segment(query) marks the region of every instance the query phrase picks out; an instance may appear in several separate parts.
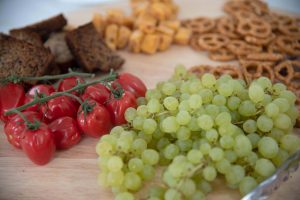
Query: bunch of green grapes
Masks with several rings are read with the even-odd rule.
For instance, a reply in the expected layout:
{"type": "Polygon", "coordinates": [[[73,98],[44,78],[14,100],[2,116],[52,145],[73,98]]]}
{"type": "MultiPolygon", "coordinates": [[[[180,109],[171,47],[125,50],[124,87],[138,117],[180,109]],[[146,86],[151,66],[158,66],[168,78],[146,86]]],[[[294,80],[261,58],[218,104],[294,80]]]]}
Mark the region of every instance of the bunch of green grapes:
{"type": "Polygon", "coordinates": [[[97,145],[96,150],[99,157],[99,166],[101,170],[98,179],[100,184],[111,188],[117,200],[132,200],[136,198],[135,193],[141,190],[144,183],[154,179],[157,167],[161,168],[162,172],[158,175],[161,182],[156,187],[151,187],[147,195],[142,199],[155,200],[178,200],[182,199],[195,200],[204,199],[206,194],[212,191],[211,183],[220,175],[224,176],[228,187],[238,189],[242,195],[247,194],[265,179],[274,173],[276,169],[292,154],[299,148],[300,143],[298,137],[292,134],[298,113],[295,106],[296,96],[281,83],[272,84],[268,78],[262,77],[247,85],[243,80],[232,79],[229,75],[224,75],[217,79],[214,75],[207,73],[200,78],[188,73],[183,66],[177,66],[172,78],[165,82],[158,83],[155,89],[148,90],[145,97],[138,99],[139,107],[127,109],[125,115],[128,125],[114,127],[109,134],[102,137],[97,145]]]}

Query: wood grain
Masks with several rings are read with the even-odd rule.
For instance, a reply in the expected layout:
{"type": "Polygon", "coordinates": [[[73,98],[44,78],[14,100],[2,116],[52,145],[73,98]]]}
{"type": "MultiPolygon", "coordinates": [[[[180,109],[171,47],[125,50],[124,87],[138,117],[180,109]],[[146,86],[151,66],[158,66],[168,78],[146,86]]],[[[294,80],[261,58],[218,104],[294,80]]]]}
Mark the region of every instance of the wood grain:
{"type": "MultiPolygon", "coordinates": [[[[94,150],[97,139],[85,137],[80,144],[69,150],[65,151],[56,152],[55,157],[48,165],[40,167],[35,165],[24,156],[23,152],[9,145],[3,132],[1,124],[0,135],[0,200],[95,200],[99,199],[104,200],[108,200],[113,199],[111,192],[107,189],[97,186],[96,179],[98,171],[96,164],[97,158],[94,150]]],[[[188,47],[178,46],[173,45],[168,51],[156,54],[152,56],[122,52],[119,53],[126,59],[126,63],[122,71],[132,72],[144,80],[149,88],[154,87],[157,82],[168,79],[172,73],[176,64],[183,64],[187,66],[191,66],[201,64],[219,64],[208,59],[206,54],[195,52],[188,47]]],[[[222,15],[221,7],[225,0],[183,0],[177,1],[180,6],[180,17],[184,18],[198,16],[202,15],[214,17],[222,15]]],[[[70,24],[79,25],[90,20],[94,12],[100,12],[104,13],[107,8],[114,7],[118,7],[124,9],[129,12],[128,2],[124,0],[117,4],[109,4],[97,6],[66,14],[70,24]]],[[[283,199],[295,200],[299,198],[300,170],[293,175],[293,178],[283,185],[271,198],[276,200],[283,199]]],[[[239,194],[234,190],[225,189],[223,182],[218,181],[214,186],[214,192],[209,195],[207,199],[233,200],[241,198],[239,194]]]]}

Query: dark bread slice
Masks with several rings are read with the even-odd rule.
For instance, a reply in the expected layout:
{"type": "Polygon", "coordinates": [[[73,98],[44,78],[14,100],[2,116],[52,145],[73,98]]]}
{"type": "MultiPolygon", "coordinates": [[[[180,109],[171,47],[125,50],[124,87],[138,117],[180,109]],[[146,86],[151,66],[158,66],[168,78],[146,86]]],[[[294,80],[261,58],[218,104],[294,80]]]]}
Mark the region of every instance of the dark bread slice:
{"type": "Polygon", "coordinates": [[[33,45],[39,46],[42,47],[43,45],[43,43],[41,37],[36,33],[29,30],[25,30],[25,29],[23,30],[16,30],[10,33],[11,36],[17,39],[25,41],[33,45]]]}
{"type": "Polygon", "coordinates": [[[121,67],[125,60],[122,58],[106,46],[105,42],[104,42],[99,34],[94,27],[92,23],[89,23],[79,27],[76,29],[71,31],[66,34],[66,40],[69,47],[74,56],[76,61],[78,65],[84,69],[89,72],[93,72],[94,71],[99,70],[107,72],[111,69],[117,69],[121,67]]]}
{"type": "Polygon", "coordinates": [[[0,33],[0,78],[2,78],[15,75],[20,76],[40,76],[44,75],[49,72],[49,67],[53,61],[53,57],[49,49],[43,47],[39,47],[31,44],[24,41],[19,40],[7,35],[0,33]]]}
{"type": "Polygon", "coordinates": [[[32,24],[21,28],[9,30],[11,34],[16,31],[23,30],[28,30],[34,32],[38,34],[42,37],[43,41],[44,39],[45,41],[52,32],[56,32],[62,30],[63,28],[67,23],[67,21],[63,14],[59,14],[59,15],[54,16],[45,20],[32,24]]]}
{"type": "Polygon", "coordinates": [[[52,33],[44,44],[45,47],[49,48],[51,52],[54,56],[55,60],[55,62],[62,72],[67,72],[69,67],[75,67],[73,66],[77,64],[76,63],[72,54],[66,42],[65,37],[65,32],[59,32],[55,33],[52,33]]]}

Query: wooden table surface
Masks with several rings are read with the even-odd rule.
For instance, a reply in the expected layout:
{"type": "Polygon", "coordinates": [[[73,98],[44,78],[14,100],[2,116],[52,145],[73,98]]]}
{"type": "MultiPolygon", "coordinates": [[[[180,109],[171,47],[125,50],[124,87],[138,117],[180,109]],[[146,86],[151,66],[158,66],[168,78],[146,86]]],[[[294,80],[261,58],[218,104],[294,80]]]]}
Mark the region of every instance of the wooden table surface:
{"type": "MultiPolygon", "coordinates": [[[[110,200],[114,198],[109,189],[98,187],[96,180],[98,169],[96,165],[96,160],[95,145],[98,140],[86,137],[80,143],[70,150],[56,152],[55,157],[50,163],[45,166],[36,166],[24,156],[23,152],[9,145],[3,132],[3,125],[0,127],[0,200],[94,200],[98,199],[105,200],[110,200]]],[[[152,56],[119,52],[126,59],[126,63],[121,71],[132,72],[140,77],[146,84],[150,88],[154,87],[157,82],[168,79],[172,73],[176,64],[183,64],[188,67],[199,64],[219,64],[208,59],[206,53],[199,53],[195,52],[188,47],[180,46],[171,46],[173,47],[165,52],[156,54],[152,56]]],[[[177,2],[180,7],[179,18],[202,16],[214,17],[223,15],[221,8],[224,0],[182,0],[177,2]]],[[[89,21],[95,12],[104,12],[107,8],[116,7],[124,9],[129,12],[128,2],[124,0],[117,4],[107,4],[70,13],[65,13],[71,25],[78,25],[89,21]]],[[[280,189],[269,199],[282,199],[293,200],[300,199],[300,171],[297,171],[290,180],[281,186],[280,189]]],[[[207,199],[233,200],[241,198],[236,191],[223,188],[222,181],[214,185],[214,192],[209,195],[207,199]]]]}

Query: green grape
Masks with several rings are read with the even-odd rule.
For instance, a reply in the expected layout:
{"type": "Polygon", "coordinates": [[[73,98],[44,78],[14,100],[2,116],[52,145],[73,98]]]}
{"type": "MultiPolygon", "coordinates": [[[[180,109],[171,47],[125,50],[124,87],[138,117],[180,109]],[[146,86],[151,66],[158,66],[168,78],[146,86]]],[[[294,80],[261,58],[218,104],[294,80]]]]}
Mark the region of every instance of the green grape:
{"type": "Polygon", "coordinates": [[[224,96],[220,95],[215,95],[213,98],[212,102],[214,105],[221,106],[226,104],[226,98],[224,96]]]}
{"type": "Polygon", "coordinates": [[[213,97],[213,92],[209,89],[204,89],[199,92],[199,93],[201,97],[204,104],[210,103],[212,101],[213,97]]]}
{"type": "Polygon", "coordinates": [[[171,97],[166,97],[163,102],[163,104],[165,107],[167,109],[171,111],[172,111],[176,110],[179,104],[178,100],[174,97],[169,96],[171,97]]]}
{"type": "Polygon", "coordinates": [[[152,135],[154,139],[159,139],[161,138],[166,134],[158,128],[157,128],[152,135]]]}
{"type": "Polygon", "coordinates": [[[221,136],[228,135],[229,135],[229,136],[234,134],[236,132],[236,128],[233,124],[229,123],[231,124],[227,124],[219,126],[218,131],[221,136]]]}
{"type": "Polygon", "coordinates": [[[179,125],[176,120],[176,117],[172,116],[166,118],[162,121],[161,126],[161,128],[164,132],[169,133],[177,133],[175,132],[179,129],[179,125]]]}
{"type": "Polygon", "coordinates": [[[153,179],[155,175],[155,169],[150,165],[144,165],[143,170],[142,168],[141,175],[142,179],[147,181],[153,179]]]}
{"type": "Polygon", "coordinates": [[[231,163],[235,162],[237,159],[237,155],[234,151],[230,150],[226,150],[224,153],[224,157],[231,163]]]}
{"type": "Polygon", "coordinates": [[[174,75],[179,78],[184,78],[186,77],[188,72],[187,71],[185,67],[183,66],[185,65],[180,65],[182,64],[178,65],[175,67],[175,70],[174,75]]]}
{"type": "Polygon", "coordinates": [[[189,140],[178,140],[176,141],[176,145],[178,146],[181,152],[185,152],[191,149],[193,145],[193,144],[192,140],[188,139],[189,140]]]}
{"type": "Polygon", "coordinates": [[[210,150],[211,152],[211,146],[207,143],[203,143],[205,144],[201,144],[200,149],[201,153],[205,155],[209,154],[210,150]]]}
{"type": "Polygon", "coordinates": [[[208,182],[205,180],[201,178],[201,179],[197,184],[197,188],[198,188],[206,194],[211,192],[212,191],[212,187],[209,182],[208,182]]]}
{"type": "Polygon", "coordinates": [[[165,192],[164,199],[167,200],[180,200],[182,199],[181,194],[176,190],[171,188],[169,189],[165,192]]]}
{"type": "Polygon", "coordinates": [[[142,130],[143,128],[143,124],[145,119],[143,117],[139,116],[138,116],[134,118],[132,124],[133,128],[137,130],[142,130]]]}
{"type": "Polygon", "coordinates": [[[128,192],[122,192],[124,193],[120,193],[116,195],[115,200],[135,200],[134,196],[132,196],[134,195],[128,192]]]}
{"type": "Polygon", "coordinates": [[[140,138],[144,140],[148,143],[150,143],[152,140],[152,135],[150,134],[145,134],[145,133],[141,131],[141,132],[138,133],[138,138],[140,138]]]}
{"type": "Polygon", "coordinates": [[[190,199],[193,200],[205,200],[205,195],[202,191],[198,190],[194,193],[193,194],[190,199]]]}
{"type": "Polygon", "coordinates": [[[212,74],[206,73],[202,75],[201,80],[203,86],[207,88],[212,88],[216,83],[216,79],[214,75],[212,74]]]}
{"type": "Polygon", "coordinates": [[[279,107],[274,103],[268,103],[270,104],[266,105],[265,110],[267,116],[272,118],[278,116],[278,115],[280,112],[279,107]]]}
{"type": "Polygon", "coordinates": [[[127,153],[129,152],[132,142],[130,138],[122,137],[120,137],[117,141],[117,149],[122,152],[127,153]]]}
{"type": "Polygon", "coordinates": [[[142,160],[138,158],[133,158],[129,160],[128,165],[128,169],[132,172],[139,172],[143,170],[144,165],[142,160]]]}
{"type": "MultiPolygon", "coordinates": [[[[293,122],[298,118],[299,115],[298,110],[296,106],[291,106],[290,108],[286,113],[291,119],[293,122]]],[[[295,123],[291,123],[293,124],[295,123]]]]}
{"type": "Polygon", "coordinates": [[[155,165],[157,164],[159,160],[159,156],[158,152],[152,149],[147,149],[143,151],[142,156],[141,156],[144,163],[147,164],[151,165],[155,165]]]}
{"type": "Polygon", "coordinates": [[[225,96],[223,97],[228,97],[232,95],[233,91],[233,89],[232,85],[231,85],[227,83],[222,83],[218,86],[217,90],[218,88],[218,92],[219,94],[225,96]]]}
{"type": "Polygon", "coordinates": [[[189,105],[188,99],[186,100],[184,100],[179,103],[178,110],[181,111],[190,111],[191,109],[189,105]]]}
{"type": "Polygon", "coordinates": [[[204,135],[206,135],[206,139],[210,142],[214,143],[215,142],[218,140],[218,136],[219,136],[217,131],[215,129],[211,129],[205,132],[207,133],[204,135]]]}
{"type": "Polygon", "coordinates": [[[263,101],[264,97],[264,92],[263,88],[259,85],[255,83],[252,83],[249,88],[249,97],[253,102],[257,103],[263,101]]]}
{"type": "Polygon", "coordinates": [[[261,155],[266,158],[273,158],[277,155],[279,148],[277,143],[273,138],[264,136],[264,137],[261,138],[258,143],[258,150],[261,155]]]}
{"type": "Polygon", "coordinates": [[[273,93],[276,95],[279,95],[282,91],[286,90],[286,86],[284,84],[280,83],[275,83],[272,88],[273,89],[273,93]]]}
{"type": "Polygon", "coordinates": [[[142,105],[138,107],[136,111],[137,115],[145,118],[148,116],[148,109],[146,105],[142,105]]]}
{"type": "Polygon", "coordinates": [[[187,125],[190,130],[193,131],[200,131],[201,130],[198,124],[197,118],[192,117],[188,125],[187,125]]]}
{"type": "Polygon", "coordinates": [[[284,114],[279,114],[274,120],[274,126],[280,129],[285,130],[289,129],[292,125],[292,122],[288,115],[284,114]]]}
{"type": "Polygon", "coordinates": [[[191,118],[191,116],[188,112],[184,110],[180,110],[177,114],[176,116],[176,120],[179,125],[186,125],[190,122],[191,118]]]}
{"type": "Polygon", "coordinates": [[[231,164],[227,159],[223,159],[219,161],[216,163],[216,168],[219,173],[226,174],[231,168],[231,164]]]}
{"type": "Polygon", "coordinates": [[[203,155],[200,150],[193,149],[188,152],[187,157],[188,161],[189,161],[194,164],[199,164],[201,161],[203,157],[203,155]]]}
{"type": "Polygon", "coordinates": [[[196,185],[194,181],[192,179],[188,178],[184,180],[182,180],[184,181],[180,184],[179,189],[182,194],[186,197],[190,197],[195,193],[196,189],[196,185]]]}
{"type": "Polygon", "coordinates": [[[261,88],[271,90],[272,88],[272,83],[270,79],[266,77],[261,77],[257,79],[256,82],[261,88]]]}
{"type": "Polygon", "coordinates": [[[189,93],[189,82],[183,82],[180,87],[180,92],[183,93],[189,93]]]}
{"type": "Polygon", "coordinates": [[[264,98],[262,102],[259,103],[264,106],[265,106],[272,102],[272,96],[268,94],[264,94],[264,98]]]}
{"type": "Polygon", "coordinates": [[[132,143],[132,146],[131,147],[133,151],[137,154],[141,154],[146,148],[147,150],[147,143],[144,139],[140,138],[135,139],[132,143]]]}
{"type": "Polygon", "coordinates": [[[170,166],[169,164],[168,170],[170,174],[170,176],[177,178],[184,176],[185,170],[185,166],[186,168],[185,162],[173,162],[170,166]]]}
{"type": "Polygon", "coordinates": [[[260,141],[260,136],[257,134],[255,133],[251,133],[247,135],[247,136],[251,143],[253,148],[256,148],[258,144],[259,139],[260,141]]]}
{"type": "Polygon", "coordinates": [[[278,153],[277,154],[273,159],[272,157],[272,162],[278,167],[282,165],[284,162],[285,161],[289,158],[289,156],[288,152],[282,149],[279,149],[278,153]]]}
{"type": "Polygon", "coordinates": [[[167,159],[171,160],[176,156],[179,154],[179,148],[174,144],[170,144],[166,146],[164,150],[164,155],[167,159]]]}
{"type": "Polygon", "coordinates": [[[285,112],[289,109],[290,105],[288,100],[284,98],[278,98],[274,100],[273,103],[277,105],[281,113],[285,112]]]}
{"type": "Polygon", "coordinates": [[[159,140],[157,143],[156,148],[160,150],[161,149],[165,148],[169,143],[170,145],[170,141],[166,138],[164,137],[160,139],[159,140]]]}
{"type": "Polygon", "coordinates": [[[189,86],[189,90],[190,94],[194,94],[198,92],[199,92],[199,91],[202,87],[202,85],[199,79],[194,79],[190,81],[189,86]]]}
{"type": "Polygon", "coordinates": [[[151,113],[156,113],[160,112],[160,104],[159,100],[155,99],[150,99],[147,104],[148,112],[151,113]]]}
{"type": "Polygon", "coordinates": [[[203,170],[202,174],[204,179],[208,181],[212,181],[215,180],[215,179],[217,175],[216,169],[212,166],[206,166],[203,170]]]}
{"type": "Polygon", "coordinates": [[[145,119],[143,125],[143,132],[146,134],[153,134],[157,127],[157,123],[156,122],[154,119],[148,118],[150,119],[145,119]]]}
{"type": "Polygon", "coordinates": [[[289,135],[284,135],[280,140],[280,145],[282,148],[290,153],[294,153],[298,148],[299,150],[300,145],[300,141],[299,137],[295,136],[297,135],[287,134],[289,135]]]}
{"type": "Polygon", "coordinates": [[[120,136],[121,132],[125,131],[123,130],[125,129],[121,126],[116,126],[112,128],[110,134],[111,135],[118,137],[120,136]]]}
{"type": "Polygon", "coordinates": [[[281,137],[285,134],[282,130],[277,128],[273,128],[271,131],[271,133],[267,136],[271,137],[277,141],[280,141],[281,137]]]}
{"type": "Polygon", "coordinates": [[[221,148],[217,147],[214,147],[214,149],[213,147],[209,153],[210,158],[214,161],[218,161],[222,160],[224,156],[224,152],[221,148]]]}
{"type": "Polygon", "coordinates": [[[107,166],[110,171],[114,172],[119,171],[121,170],[123,166],[123,162],[121,158],[117,156],[114,156],[110,157],[107,163],[107,166]]]}
{"type": "Polygon", "coordinates": [[[202,100],[201,96],[197,94],[193,94],[193,96],[192,94],[188,100],[189,106],[191,109],[197,109],[201,107],[202,105],[202,100]]]}
{"type": "Polygon", "coordinates": [[[227,125],[227,124],[231,123],[231,115],[227,112],[222,112],[218,114],[215,120],[215,123],[219,126],[223,125],[227,125]]]}
{"type": "Polygon", "coordinates": [[[176,90],[176,85],[172,84],[174,83],[169,82],[165,82],[162,87],[162,91],[164,94],[169,96],[173,94],[176,90]]]}
{"type": "Polygon", "coordinates": [[[237,110],[241,102],[240,98],[239,98],[235,96],[232,96],[228,98],[227,105],[230,110],[237,110]]]}
{"type": "Polygon", "coordinates": [[[246,156],[250,153],[252,149],[252,145],[249,139],[244,135],[237,135],[235,139],[234,150],[239,158],[240,157],[246,156]]]}
{"type": "Polygon", "coordinates": [[[245,176],[239,184],[239,190],[243,196],[247,194],[253,190],[257,185],[257,184],[256,180],[252,177],[248,176],[245,176]]]}
{"type": "Polygon", "coordinates": [[[199,116],[197,120],[198,125],[201,129],[206,130],[208,130],[212,128],[214,124],[213,119],[208,115],[204,114],[204,115],[199,116]]]}
{"type": "Polygon", "coordinates": [[[287,99],[291,105],[295,104],[295,103],[297,99],[296,95],[292,92],[287,90],[283,90],[285,91],[281,91],[279,95],[279,97],[287,99]]]}
{"type": "Polygon", "coordinates": [[[123,184],[124,178],[124,173],[121,171],[112,171],[108,173],[107,176],[107,181],[108,185],[113,186],[121,186],[123,184]]]}
{"type": "Polygon", "coordinates": [[[256,111],[256,107],[255,106],[251,101],[247,100],[245,101],[243,101],[240,105],[238,110],[241,115],[247,117],[249,117],[255,115],[256,111]]]}
{"type": "Polygon", "coordinates": [[[243,124],[243,130],[247,133],[255,133],[257,129],[257,126],[256,121],[252,120],[253,119],[250,119],[246,120],[243,124]]]}
{"type": "Polygon", "coordinates": [[[101,141],[97,143],[96,148],[96,153],[100,156],[104,156],[109,155],[113,152],[113,148],[112,146],[109,142],[103,141],[101,141]]]}
{"type": "Polygon", "coordinates": [[[147,103],[147,101],[145,97],[138,97],[136,100],[138,106],[142,105],[146,105],[147,103]]]}
{"type": "Polygon", "coordinates": [[[186,93],[182,93],[180,96],[180,100],[179,98],[180,102],[181,102],[185,100],[188,100],[190,96],[190,94],[186,93]]]}
{"type": "Polygon", "coordinates": [[[131,107],[130,107],[127,109],[126,110],[124,114],[124,116],[127,122],[132,122],[135,117],[136,117],[137,113],[136,109],[131,107]]]}
{"type": "Polygon", "coordinates": [[[220,146],[225,149],[230,149],[234,146],[235,142],[233,138],[234,137],[232,137],[228,135],[225,135],[221,137],[220,140],[220,146]]]}
{"type": "Polygon", "coordinates": [[[136,191],[141,188],[142,184],[142,182],[141,177],[137,174],[133,172],[128,172],[125,174],[124,181],[124,185],[127,189],[132,191],[136,191]]]}
{"type": "Polygon", "coordinates": [[[266,116],[266,115],[262,115],[258,117],[257,122],[257,126],[260,131],[265,132],[270,132],[272,130],[273,126],[273,120],[266,116]]]}
{"type": "Polygon", "coordinates": [[[233,165],[229,171],[227,171],[227,173],[225,175],[226,180],[229,184],[234,185],[239,184],[241,182],[245,175],[245,171],[243,167],[239,165],[233,165]]]}
{"type": "Polygon", "coordinates": [[[183,126],[181,127],[180,127],[176,134],[177,138],[177,139],[181,140],[185,140],[189,139],[191,135],[191,131],[187,128],[183,126]]]}
{"type": "Polygon", "coordinates": [[[255,172],[264,177],[268,177],[274,173],[275,171],[275,167],[273,163],[269,160],[267,159],[261,158],[257,160],[255,166],[255,172]]]}
{"type": "Polygon", "coordinates": [[[232,79],[233,80],[229,80],[228,83],[229,84],[233,87],[233,94],[239,94],[241,90],[242,91],[244,88],[245,82],[242,82],[242,80],[238,80],[232,79]]]}
{"type": "Polygon", "coordinates": [[[150,187],[149,196],[154,197],[158,197],[156,198],[162,199],[164,197],[165,189],[162,187],[154,185],[155,186],[152,186],[150,187]]]}
{"type": "Polygon", "coordinates": [[[206,113],[212,117],[215,118],[219,113],[219,107],[215,105],[211,104],[210,104],[206,106],[205,109],[206,113]]]}

